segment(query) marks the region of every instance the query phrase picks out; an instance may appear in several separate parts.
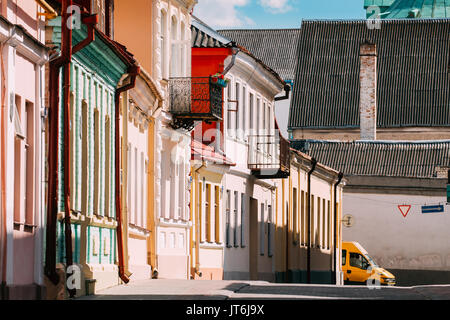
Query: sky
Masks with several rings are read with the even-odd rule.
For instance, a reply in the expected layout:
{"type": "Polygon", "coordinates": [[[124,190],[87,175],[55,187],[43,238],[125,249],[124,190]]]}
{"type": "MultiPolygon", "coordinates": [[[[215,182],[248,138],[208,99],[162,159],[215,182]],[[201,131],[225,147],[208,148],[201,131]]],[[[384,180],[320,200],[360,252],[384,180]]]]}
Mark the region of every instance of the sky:
{"type": "Polygon", "coordinates": [[[300,27],[302,19],[356,19],[365,18],[365,12],[363,6],[364,0],[198,0],[198,4],[194,8],[194,15],[215,29],[248,28],[266,29],[267,28],[296,28],[300,27]]]}

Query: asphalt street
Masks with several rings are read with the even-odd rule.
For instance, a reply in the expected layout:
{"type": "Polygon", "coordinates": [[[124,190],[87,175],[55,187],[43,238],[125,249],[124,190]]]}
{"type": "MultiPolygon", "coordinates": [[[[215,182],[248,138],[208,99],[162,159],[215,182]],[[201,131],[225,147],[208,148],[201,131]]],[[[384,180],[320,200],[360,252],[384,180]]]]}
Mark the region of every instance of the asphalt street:
{"type": "Polygon", "coordinates": [[[312,285],[302,284],[287,284],[271,283],[263,281],[204,281],[182,280],[169,280],[159,279],[157,280],[149,280],[137,281],[103,290],[94,295],[78,298],[82,300],[237,300],[241,299],[250,300],[320,300],[326,299],[338,300],[342,299],[348,300],[450,300],[450,285],[417,286],[411,287],[379,287],[357,286],[312,285]]]}

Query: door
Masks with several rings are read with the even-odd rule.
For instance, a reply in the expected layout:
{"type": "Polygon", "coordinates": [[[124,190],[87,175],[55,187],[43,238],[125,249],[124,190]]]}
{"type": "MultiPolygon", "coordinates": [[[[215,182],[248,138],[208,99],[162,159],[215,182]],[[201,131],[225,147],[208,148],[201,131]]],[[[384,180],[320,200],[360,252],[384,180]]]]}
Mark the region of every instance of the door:
{"type": "Polygon", "coordinates": [[[344,274],[344,281],[348,281],[348,279],[350,275],[351,274],[347,273],[348,268],[347,261],[347,251],[346,249],[342,249],[342,270],[344,274]]]}
{"type": "Polygon", "coordinates": [[[250,198],[250,206],[249,217],[250,221],[249,226],[249,260],[249,266],[250,280],[258,280],[258,271],[257,267],[258,257],[258,202],[255,198],[250,198]]]}
{"type": "Polygon", "coordinates": [[[368,269],[370,265],[367,259],[360,253],[353,252],[349,252],[349,264],[347,270],[347,276],[349,277],[349,281],[354,282],[365,282],[369,277],[371,273],[368,269]]]}

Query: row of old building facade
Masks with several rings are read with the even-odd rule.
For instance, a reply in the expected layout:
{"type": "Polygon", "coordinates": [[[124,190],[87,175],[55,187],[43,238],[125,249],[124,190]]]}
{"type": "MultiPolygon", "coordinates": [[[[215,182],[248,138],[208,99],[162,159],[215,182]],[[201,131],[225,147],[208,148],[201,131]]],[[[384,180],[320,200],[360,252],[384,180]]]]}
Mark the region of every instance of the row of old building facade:
{"type": "Polygon", "coordinates": [[[157,278],[188,279],[258,279],[274,281],[341,283],[340,258],[342,187],[345,181],[339,172],[319,163],[304,153],[294,150],[280,132],[274,113],[276,106],[290,96],[290,87],[277,73],[245,48],[219,34],[192,15],[196,1],[102,0],[19,0],[1,2],[1,102],[1,255],[2,299],[59,299],[95,293],[102,289],[135,280],[157,278]]]}

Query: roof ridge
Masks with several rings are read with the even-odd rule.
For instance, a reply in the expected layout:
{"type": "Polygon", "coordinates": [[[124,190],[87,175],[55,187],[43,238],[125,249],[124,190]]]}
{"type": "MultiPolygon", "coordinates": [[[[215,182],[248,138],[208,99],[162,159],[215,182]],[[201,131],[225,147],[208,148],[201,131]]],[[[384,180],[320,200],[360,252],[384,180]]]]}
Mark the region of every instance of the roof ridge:
{"type": "MultiPolygon", "coordinates": [[[[450,18],[417,18],[413,19],[397,18],[389,18],[383,19],[376,20],[382,23],[398,22],[401,23],[409,24],[407,23],[414,24],[418,23],[437,22],[450,22],[450,18]]],[[[322,23],[365,23],[371,19],[356,18],[358,19],[302,19],[302,24],[305,23],[321,22],[322,23]]]]}
{"type": "Polygon", "coordinates": [[[292,139],[291,141],[296,142],[294,141],[303,142],[315,143],[344,144],[392,144],[390,145],[399,144],[409,144],[413,145],[430,144],[450,144],[450,139],[436,140],[354,140],[350,141],[334,140],[329,140],[307,139],[292,139]]]}
{"type": "Polygon", "coordinates": [[[246,28],[238,29],[220,29],[216,30],[219,32],[224,31],[273,31],[271,30],[276,31],[295,30],[299,30],[302,28],[298,27],[300,28],[264,28],[250,29],[252,28],[244,29],[246,28]]]}

